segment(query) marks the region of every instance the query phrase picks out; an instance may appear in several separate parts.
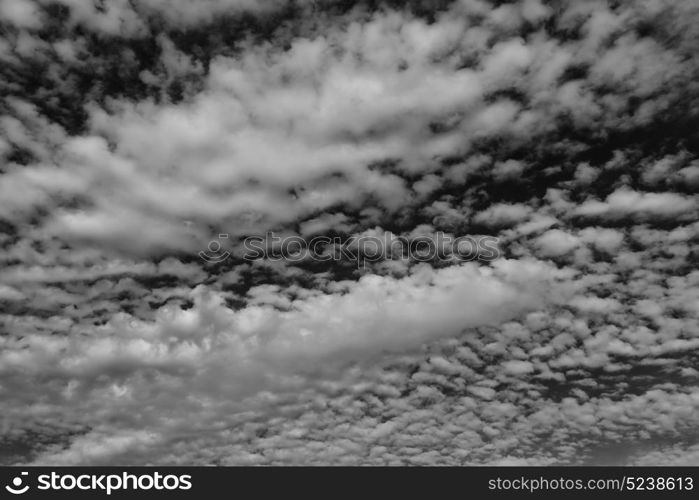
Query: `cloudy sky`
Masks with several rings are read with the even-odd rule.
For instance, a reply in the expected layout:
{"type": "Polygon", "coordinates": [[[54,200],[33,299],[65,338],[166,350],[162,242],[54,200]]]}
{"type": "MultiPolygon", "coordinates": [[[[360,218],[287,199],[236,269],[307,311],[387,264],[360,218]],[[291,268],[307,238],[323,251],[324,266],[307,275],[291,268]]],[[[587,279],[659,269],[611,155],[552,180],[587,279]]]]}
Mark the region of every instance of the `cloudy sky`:
{"type": "Polygon", "coordinates": [[[366,1],[314,0],[0,0],[0,464],[493,464],[699,464],[699,59],[699,2],[665,0],[560,2],[463,0],[366,1]],[[243,238],[270,232],[285,236],[490,236],[498,239],[499,257],[493,261],[401,258],[373,262],[242,259],[243,238]],[[197,255],[222,233],[231,257],[216,264],[197,255]]]}

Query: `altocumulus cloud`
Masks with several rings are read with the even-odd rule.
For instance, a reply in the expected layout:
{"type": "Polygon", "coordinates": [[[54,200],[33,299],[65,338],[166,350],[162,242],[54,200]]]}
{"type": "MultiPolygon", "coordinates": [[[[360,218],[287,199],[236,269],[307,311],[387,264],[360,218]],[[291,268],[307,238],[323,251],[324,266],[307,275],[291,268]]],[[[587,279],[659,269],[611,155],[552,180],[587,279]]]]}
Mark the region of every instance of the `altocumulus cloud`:
{"type": "Polygon", "coordinates": [[[3,463],[418,464],[697,463],[699,311],[697,161],[699,8],[690,2],[561,2],[554,7],[539,1],[311,2],[221,0],[92,2],[8,0],[1,4],[0,197],[0,440],[3,463]],[[480,235],[498,236],[502,258],[491,263],[385,261],[358,268],[352,263],[246,262],[236,259],[244,237],[269,231],[285,235],[480,235]],[[234,257],[214,266],[196,256],[212,237],[226,232],[234,257]]]}

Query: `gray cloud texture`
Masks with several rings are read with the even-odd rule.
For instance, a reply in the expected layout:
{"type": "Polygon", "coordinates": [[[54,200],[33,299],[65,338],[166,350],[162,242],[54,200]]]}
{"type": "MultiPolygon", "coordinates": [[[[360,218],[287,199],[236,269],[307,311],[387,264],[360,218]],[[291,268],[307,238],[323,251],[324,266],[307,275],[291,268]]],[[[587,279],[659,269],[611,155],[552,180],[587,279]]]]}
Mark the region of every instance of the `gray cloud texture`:
{"type": "Polygon", "coordinates": [[[216,0],[107,2],[7,0],[1,3],[0,204],[0,456],[6,464],[698,464],[699,224],[697,143],[699,7],[690,2],[509,2],[465,1],[362,3],[216,0]],[[504,256],[491,264],[380,262],[363,269],[266,261],[207,264],[196,256],[216,234],[227,233],[235,256],[244,236],[268,232],[306,236],[314,234],[497,235],[504,256]]]}

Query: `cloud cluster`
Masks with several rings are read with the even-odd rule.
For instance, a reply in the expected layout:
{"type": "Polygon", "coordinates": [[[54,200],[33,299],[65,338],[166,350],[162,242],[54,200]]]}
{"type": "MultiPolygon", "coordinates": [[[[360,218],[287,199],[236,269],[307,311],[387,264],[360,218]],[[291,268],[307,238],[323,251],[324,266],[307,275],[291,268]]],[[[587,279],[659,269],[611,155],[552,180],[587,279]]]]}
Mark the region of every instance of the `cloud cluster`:
{"type": "Polygon", "coordinates": [[[417,464],[696,463],[699,341],[697,154],[699,9],[690,2],[642,1],[631,3],[514,1],[355,2],[218,1],[46,2],[40,0],[1,3],[0,163],[0,449],[3,463],[276,463],[417,464]],[[352,265],[229,260],[216,266],[197,259],[209,240],[225,232],[235,256],[244,237],[269,231],[287,235],[482,235],[498,236],[504,258],[491,264],[379,262],[361,270],[352,265]]]}

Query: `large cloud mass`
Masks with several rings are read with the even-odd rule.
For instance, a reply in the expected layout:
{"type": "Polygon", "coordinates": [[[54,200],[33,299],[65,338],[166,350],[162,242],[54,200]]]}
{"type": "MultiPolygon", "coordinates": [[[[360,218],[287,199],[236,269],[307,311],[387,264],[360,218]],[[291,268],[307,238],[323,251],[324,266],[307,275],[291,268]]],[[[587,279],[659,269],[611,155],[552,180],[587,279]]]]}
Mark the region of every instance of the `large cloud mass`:
{"type": "Polygon", "coordinates": [[[6,0],[0,4],[0,262],[0,456],[6,464],[195,464],[572,464],[698,464],[699,360],[699,273],[696,269],[699,234],[699,88],[699,6],[691,2],[652,0],[634,2],[448,1],[417,2],[158,1],[6,0]],[[375,262],[243,261],[243,237],[271,232],[289,236],[497,236],[500,258],[491,263],[403,258],[375,262]],[[232,257],[217,265],[203,261],[196,254],[224,232],[232,257]]]}

